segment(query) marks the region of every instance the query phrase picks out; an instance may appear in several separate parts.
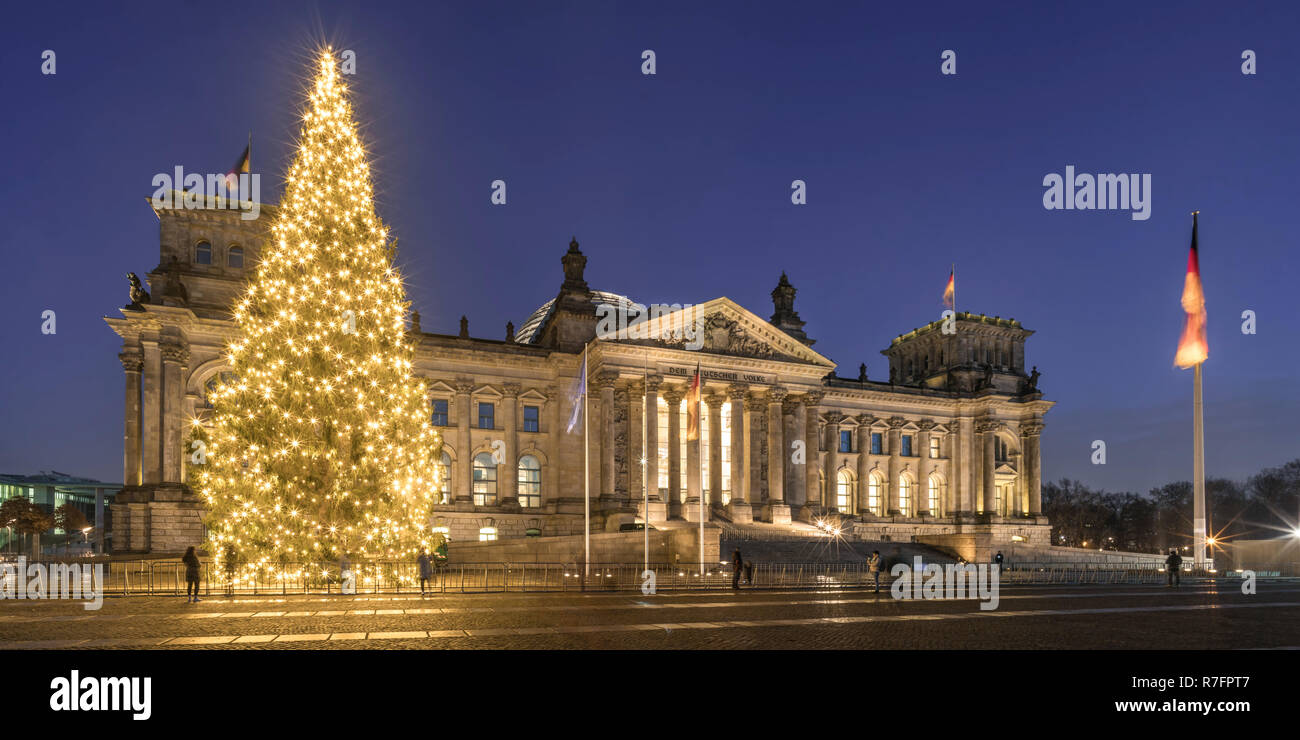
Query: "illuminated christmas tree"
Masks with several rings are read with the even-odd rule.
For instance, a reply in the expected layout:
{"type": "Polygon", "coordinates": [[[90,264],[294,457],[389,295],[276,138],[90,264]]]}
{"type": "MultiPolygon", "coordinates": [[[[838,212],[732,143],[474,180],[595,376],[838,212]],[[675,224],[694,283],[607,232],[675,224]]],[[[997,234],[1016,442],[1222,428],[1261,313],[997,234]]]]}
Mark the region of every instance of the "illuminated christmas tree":
{"type": "Polygon", "coordinates": [[[195,476],[208,505],[209,549],[220,561],[232,547],[241,573],[280,572],[289,563],[310,564],[349,558],[402,560],[437,544],[428,522],[436,490],[441,441],[429,418],[424,383],[412,373],[413,345],[406,333],[407,300],[400,276],[393,266],[394,246],[375,212],[369,168],[333,53],[324,50],[305,110],[299,143],[257,272],[233,310],[238,332],[227,353],[232,373],[211,394],[214,411],[211,425],[195,432],[206,441],[206,460],[195,476]]]}

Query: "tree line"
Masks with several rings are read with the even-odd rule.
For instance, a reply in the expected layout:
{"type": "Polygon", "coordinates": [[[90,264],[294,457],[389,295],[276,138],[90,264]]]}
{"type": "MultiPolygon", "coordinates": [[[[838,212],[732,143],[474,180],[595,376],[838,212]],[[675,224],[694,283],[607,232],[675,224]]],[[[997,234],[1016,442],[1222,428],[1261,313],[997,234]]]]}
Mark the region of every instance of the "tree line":
{"type": "MultiPolygon", "coordinates": [[[[1063,479],[1054,483],[1045,483],[1042,488],[1043,512],[1051,520],[1053,545],[1142,552],[1164,552],[1171,548],[1190,545],[1193,528],[1193,484],[1185,480],[1151,489],[1147,494],[1093,490],[1078,481],[1063,479]]],[[[1294,532],[1300,522],[1300,462],[1300,458],[1275,468],[1268,468],[1242,482],[1221,478],[1207,478],[1206,495],[1209,512],[1209,534],[1219,540],[1271,538],[1286,532],[1294,532]]]]}

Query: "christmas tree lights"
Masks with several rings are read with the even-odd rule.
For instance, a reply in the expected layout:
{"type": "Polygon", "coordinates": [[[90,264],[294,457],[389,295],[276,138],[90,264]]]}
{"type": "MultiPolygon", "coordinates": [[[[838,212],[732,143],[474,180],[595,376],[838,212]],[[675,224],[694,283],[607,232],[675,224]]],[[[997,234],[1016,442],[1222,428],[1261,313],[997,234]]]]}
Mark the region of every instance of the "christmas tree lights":
{"type": "Polygon", "coordinates": [[[332,51],[322,51],[304,114],[297,150],[256,273],[233,310],[239,333],[227,351],[230,374],[212,390],[213,421],[194,433],[205,440],[208,458],[195,477],[208,506],[207,522],[219,573],[226,572],[222,559],[234,549],[238,576],[315,572],[304,566],[349,558],[380,560],[413,558],[419,548],[438,544],[428,522],[438,485],[441,440],[429,417],[425,386],[411,371],[414,348],[405,331],[408,304],[400,275],[392,264],[395,249],[375,211],[369,167],[332,51]]]}

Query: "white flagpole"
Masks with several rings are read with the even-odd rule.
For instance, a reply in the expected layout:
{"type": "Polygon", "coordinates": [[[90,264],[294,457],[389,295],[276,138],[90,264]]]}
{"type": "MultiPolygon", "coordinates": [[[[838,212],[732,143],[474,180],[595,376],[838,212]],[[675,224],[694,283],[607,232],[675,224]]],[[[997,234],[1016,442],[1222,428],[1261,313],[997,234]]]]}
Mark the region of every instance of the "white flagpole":
{"type": "MultiPolygon", "coordinates": [[[[703,490],[704,480],[703,466],[705,450],[700,449],[699,459],[700,477],[699,515],[700,519],[699,530],[699,548],[700,574],[703,579],[705,573],[704,566],[704,537],[705,495],[703,490]]],[[[702,432],[703,428],[702,390],[702,374],[697,363],[697,431],[697,438],[696,443],[698,448],[702,448],[703,436],[702,432]]]]}
{"type": "MultiPolygon", "coordinates": [[[[641,467],[643,486],[643,523],[644,545],[644,564],[643,571],[648,571],[648,493],[649,485],[646,479],[647,469],[648,442],[647,438],[649,421],[648,412],[645,401],[648,397],[648,351],[644,354],[643,367],[643,387],[644,395],[642,401],[642,433],[641,437],[642,445],[641,467]]],[[[657,406],[654,410],[656,417],[655,422],[657,427],[657,406]]]]}
{"type": "Polygon", "coordinates": [[[588,370],[588,343],[583,350],[582,390],[584,441],[584,582],[590,571],[590,485],[589,464],[589,432],[588,419],[589,415],[588,390],[589,383],[588,370]]]}
{"type": "Polygon", "coordinates": [[[1202,376],[1202,363],[1197,363],[1194,367],[1194,549],[1194,564],[1197,569],[1206,568],[1209,564],[1206,550],[1207,528],[1207,515],[1204,460],[1203,415],[1202,376]]]}

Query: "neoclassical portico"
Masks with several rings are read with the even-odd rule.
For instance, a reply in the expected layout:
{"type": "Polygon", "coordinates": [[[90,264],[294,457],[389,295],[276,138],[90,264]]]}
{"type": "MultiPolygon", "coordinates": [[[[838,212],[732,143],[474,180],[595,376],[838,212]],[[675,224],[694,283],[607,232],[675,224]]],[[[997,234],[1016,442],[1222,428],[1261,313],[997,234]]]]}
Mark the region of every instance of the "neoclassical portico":
{"type": "MultiPolygon", "coordinates": [[[[816,352],[794,307],[796,290],[784,274],[772,292],[774,314],[767,320],[726,298],[662,309],[634,330],[602,325],[602,317],[621,312],[634,321],[649,310],[620,295],[591,289],[584,278],[587,259],[574,240],[561,258],[563,277],[558,294],[501,339],[473,337],[466,317],[455,334],[424,331],[418,314],[411,316],[416,371],[428,381],[431,419],[443,428],[444,491],[429,523],[457,540],[581,533],[588,490],[596,529],[612,531],[641,517],[653,523],[706,519],[739,524],[831,520],[864,536],[899,541],[971,534],[1046,543],[1047,522],[1041,515],[1039,438],[1050,407],[1024,369],[1025,330],[1014,320],[967,313],[899,335],[883,353],[889,358],[889,378],[840,378],[833,361],[816,352]],[[698,367],[702,379],[700,439],[688,439],[687,391],[698,367]],[[585,400],[580,391],[585,349],[588,382],[585,400]]],[[[124,489],[114,521],[128,522],[117,548],[136,552],[179,550],[202,539],[202,502],[187,485],[189,469],[200,460],[186,445],[188,427],[208,418],[207,389],[227,369],[222,358],[236,327],[226,318],[261,245],[257,227],[231,211],[156,209],[161,224],[160,265],[148,275],[149,293],[106,320],[123,339],[120,357],[124,372],[124,489]]]]}

